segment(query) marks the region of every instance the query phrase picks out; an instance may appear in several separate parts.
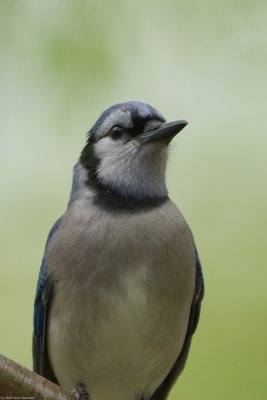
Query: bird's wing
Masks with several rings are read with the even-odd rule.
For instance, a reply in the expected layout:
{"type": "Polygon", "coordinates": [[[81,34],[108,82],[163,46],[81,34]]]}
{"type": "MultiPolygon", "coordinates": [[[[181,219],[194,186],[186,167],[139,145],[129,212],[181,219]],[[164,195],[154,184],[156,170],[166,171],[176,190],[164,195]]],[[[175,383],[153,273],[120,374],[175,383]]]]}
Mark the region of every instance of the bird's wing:
{"type": "Polygon", "coordinates": [[[59,218],[54,225],[49,233],[45,248],[45,251],[41,266],[38,280],[34,306],[34,320],[33,343],[33,370],[40,375],[41,375],[56,383],[58,382],[55,377],[49,361],[46,338],[49,307],[52,297],[53,289],[53,285],[47,276],[46,260],[45,259],[46,249],[49,243],[59,226],[62,218],[59,218]]]}
{"type": "Polygon", "coordinates": [[[179,375],[182,371],[185,365],[187,358],[191,342],[192,337],[197,327],[199,319],[201,307],[201,302],[204,296],[204,282],[201,264],[200,261],[197,250],[195,251],[196,271],[195,286],[195,290],[191,307],[188,325],[184,343],[181,352],[178,357],[173,367],[159,388],[155,391],[150,400],[165,400],[172,386],[179,375]]]}

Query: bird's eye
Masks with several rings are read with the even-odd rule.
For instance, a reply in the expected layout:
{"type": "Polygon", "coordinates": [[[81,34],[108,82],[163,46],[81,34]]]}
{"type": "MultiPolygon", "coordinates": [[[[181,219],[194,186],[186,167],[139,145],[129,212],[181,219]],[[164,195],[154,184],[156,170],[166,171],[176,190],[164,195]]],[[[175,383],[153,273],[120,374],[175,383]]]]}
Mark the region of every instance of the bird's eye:
{"type": "Polygon", "coordinates": [[[110,131],[110,137],[115,140],[118,139],[123,135],[124,131],[120,126],[114,126],[110,131]]]}

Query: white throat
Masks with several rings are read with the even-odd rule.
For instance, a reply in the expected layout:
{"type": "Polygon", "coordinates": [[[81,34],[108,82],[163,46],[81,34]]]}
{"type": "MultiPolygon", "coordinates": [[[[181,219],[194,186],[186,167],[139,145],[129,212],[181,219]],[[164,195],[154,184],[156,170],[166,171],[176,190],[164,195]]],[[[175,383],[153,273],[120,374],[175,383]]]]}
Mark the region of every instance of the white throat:
{"type": "Polygon", "coordinates": [[[149,145],[142,147],[137,144],[130,143],[124,145],[123,149],[119,146],[111,146],[110,139],[106,138],[98,142],[95,146],[96,155],[100,161],[98,169],[98,177],[103,185],[108,186],[121,193],[139,198],[144,197],[162,197],[167,195],[167,191],[165,179],[165,175],[167,155],[167,149],[160,144],[149,145]]]}

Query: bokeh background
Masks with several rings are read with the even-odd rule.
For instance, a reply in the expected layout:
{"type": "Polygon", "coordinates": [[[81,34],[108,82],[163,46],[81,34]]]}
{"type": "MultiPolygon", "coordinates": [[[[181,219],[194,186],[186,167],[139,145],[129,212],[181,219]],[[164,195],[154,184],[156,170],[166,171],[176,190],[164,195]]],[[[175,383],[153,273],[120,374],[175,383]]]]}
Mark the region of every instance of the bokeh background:
{"type": "Polygon", "coordinates": [[[267,399],[266,367],[267,363],[266,337],[267,327],[266,209],[267,181],[266,154],[267,150],[267,4],[265,0],[183,1],[172,0],[160,1],[154,0],[71,1],[49,0],[42,2],[31,0],[15,0],[0,2],[0,177],[0,230],[1,240],[0,263],[0,352],[26,366],[31,368],[32,309],[37,276],[47,234],[54,221],[64,212],[70,190],[72,169],[85,142],[86,133],[101,112],[110,105],[121,101],[138,100],[150,103],[161,110],[168,120],[183,118],[191,124],[175,139],[170,158],[168,176],[170,194],[185,215],[194,233],[203,265],[206,281],[206,293],[199,329],[194,338],[188,364],[172,393],[171,399],[202,400],[267,399]]]}

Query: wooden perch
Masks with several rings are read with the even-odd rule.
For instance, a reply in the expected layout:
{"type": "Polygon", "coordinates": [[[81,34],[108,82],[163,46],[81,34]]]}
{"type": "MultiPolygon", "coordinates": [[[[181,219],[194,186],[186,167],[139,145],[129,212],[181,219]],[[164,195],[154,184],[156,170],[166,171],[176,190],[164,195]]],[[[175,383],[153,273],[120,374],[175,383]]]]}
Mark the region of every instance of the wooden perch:
{"type": "Polygon", "coordinates": [[[1,355],[0,356],[0,395],[10,397],[10,399],[15,398],[19,400],[25,399],[30,400],[30,399],[39,400],[74,400],[74,396],[69,392],[67,392],[57,385],[44,378],[11,360],[1,355]]]}

